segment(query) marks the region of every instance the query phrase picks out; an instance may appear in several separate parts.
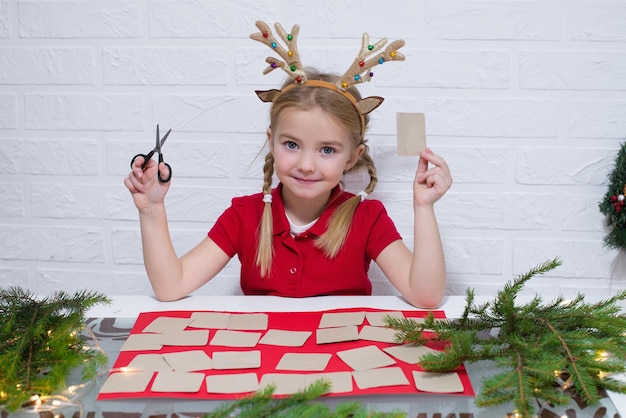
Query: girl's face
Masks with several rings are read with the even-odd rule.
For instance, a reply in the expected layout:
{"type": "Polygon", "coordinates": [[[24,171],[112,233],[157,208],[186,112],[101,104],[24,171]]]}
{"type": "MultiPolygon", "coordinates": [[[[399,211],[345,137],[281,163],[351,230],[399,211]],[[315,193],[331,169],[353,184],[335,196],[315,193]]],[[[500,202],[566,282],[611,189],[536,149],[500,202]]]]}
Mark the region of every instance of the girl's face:
{"type": "Polygon", "coordinates": [[[273,129],[268,129],[268,138],[274,159],[275,173],[284,186],[283,191],[299,199],[312,200],[328,199],[333,188],[338,185],[344,173],[354,165],[364,150],[364,146],[354,147],[347,130],[330,114],[318,107],[308,110],[301,110],[294,108],[287,108],[281,112],[273,129]]]}

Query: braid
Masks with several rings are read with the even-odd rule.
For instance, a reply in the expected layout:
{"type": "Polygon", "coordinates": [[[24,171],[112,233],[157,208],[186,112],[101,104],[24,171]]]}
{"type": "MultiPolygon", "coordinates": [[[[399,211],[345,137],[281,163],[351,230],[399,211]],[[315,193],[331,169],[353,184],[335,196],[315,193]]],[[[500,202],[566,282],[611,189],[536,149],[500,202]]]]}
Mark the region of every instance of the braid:
{"type": "MultiPolygon", "coordinates": [[[[256,258],[256,264],[260,269],[262,277],[267,277],[270,272],[273,254],[273,244],[272,240],[273,232],[271,202],[265,201],[264,207],[259,227],[259,239],[256,258]]],[[[263,193],[265,195],[271,194],[274,159],[272,153],[268,152],[265,158],[263,170],[264,174],[263,193]]]]}
{"type": "Polygon", "coordinates": [[[368,194],[373,192],[377,184],[378,180],[377,173],[374,161],[369,153],[369,148],[365,143],[365,150],[361,157],[361,161],[363,161],[362,165],[366,167],[370,178],[370,181],[366,187],[364,191],[368,194]]]}
{"type": "MultiPolygon", "coordinates": [[[[355,211],[361,201],[361,197],[357,195],[340,204],[329,220],[327,231],[319,237],[316,243],[317,247],[323,250],[326,255],[330,258],[334,258],[343,246],[347,237],[355,211]]],[[[374,162],[369,153],[369,147],[363,142],[365,149],[358,162],[348,171],[353,171],[366,166],[370,180],[364,191],[369,194],[373,191],[377,183],[377,176],[374,162]]]]}

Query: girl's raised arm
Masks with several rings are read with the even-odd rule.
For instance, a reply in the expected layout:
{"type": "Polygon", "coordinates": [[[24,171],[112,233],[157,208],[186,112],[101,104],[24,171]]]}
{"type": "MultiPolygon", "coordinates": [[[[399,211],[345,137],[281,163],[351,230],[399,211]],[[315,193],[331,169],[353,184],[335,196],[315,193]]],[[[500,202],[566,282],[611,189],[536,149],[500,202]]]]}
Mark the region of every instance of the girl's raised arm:
{"type": "Polygon", "coordinates": [[[412,253],[402,241],[396,241],[383,250],[376,260],[383,273],[409,302],[415,306],[426,308],[434,308],[440,305],[445,293],[446,271],[444,254],[437,221],[434,210],[434,204],[445,194],[452,184],[452,179],[448,166],[444,159],[428,149],[421,154],[413,187],[414,225],[414,248],[412,253]]]}
{"type": "MultiPolygon", "coordinates": [[[[124,182],[132,196],[139,213],[144,263],[146,271],[156,296],[160,301],[167,301],[176,300],[186,296],[204,284],[216,275],[228,262],[230,258],[211,240],[207,237],[196,247],[179,259],[174,249],[170,236],[164,202],[164,198],[169,188],[169,183],[160,183],[157,178],[157,163],[151,160],[142,171],[143,158],[139,157],[135,161],[131,172],[124,182]]],[[[165,174],[166,167],[162,164],[158,168],[165,174]]]]}

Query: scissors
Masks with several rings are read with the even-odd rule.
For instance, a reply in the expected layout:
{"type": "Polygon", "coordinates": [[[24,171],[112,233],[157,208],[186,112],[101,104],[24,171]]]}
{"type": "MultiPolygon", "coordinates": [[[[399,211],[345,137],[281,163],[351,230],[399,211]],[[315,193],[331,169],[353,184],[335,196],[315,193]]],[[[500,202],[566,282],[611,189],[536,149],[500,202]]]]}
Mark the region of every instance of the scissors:
{"type": "MultiPolygon", "coordinates": [[[[150,160],[156,151],[158,155],[158,159],[159,165],[163,160],[163,155],[161,152],[161,148],[171,132],[171,128],[161,140],[160,138],[159,130],[159,126],[157,123],[156,132],[156,144],[154,149],[147,154],[136,154],[131,161],[131,169],[133,166],[135,160],[139,157],[143,157],[144,161],[141,167],[143,171],[150,160]]],[[[165,178],[162,177],[160,172],[157,167],[157,174],[159,182],[166,183],[170,181],[172,174],[172,170],[170,164],[164,163],[168,169],[169,175],[165,178]]]]}

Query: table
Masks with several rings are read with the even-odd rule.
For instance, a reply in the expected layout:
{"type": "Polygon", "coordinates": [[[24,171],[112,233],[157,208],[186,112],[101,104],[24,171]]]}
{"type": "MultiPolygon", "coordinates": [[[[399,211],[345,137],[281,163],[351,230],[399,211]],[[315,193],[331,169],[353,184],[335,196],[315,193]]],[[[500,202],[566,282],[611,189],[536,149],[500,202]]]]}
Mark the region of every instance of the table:
{"type": "MultiPolygon", "coordinates": [[[[111,296],[111,305],[97,305],[87,312],[88,324],[95,334],[101,347],[108,355],[110,368],[117,357],[119,350],[139,313],[151,311],[196,310],[208,310],[242,312],[277,312],[318,311],[342,308],[364,307],[394,310],[411,310],[415,309],[401,298],[393,296],[333,296],[295,299],[270,296],[191,296],[175,302],[160,302],[150,296],[111,296]]],[[[107,374],[103,373],[82,397],[80,409],[68,407],[53,415],[60,418],[65,417],[76,418],[80,415],[90,418],[139,418],[143,417],[176,418],[197,415],[214,409],[222,401],[196,401],[176,399],[137,399],[114,401],[96,401],[97,393],[107,374]]],[[[382,412],[401,411],[408,413],[408,417],[429,418],[433,417],[478,418],[506,417],[514,409],[511,404],[488,409],[476,407],[471,397],[441,395],[397,396],[336,397],[321,399],[333,409],[337,404],[348,401],[358,401],[374,410],[382,412]]],[[[598,406],[594,407],[593,412],[602,407],[607,409],[607,418],[626,411],[626,395],[611,394],[598,406]]],[[[465,298],[458,296],[446,297],[440,309],[444,310],[448,318],[460,317],[465,306],[465,298]]],[[[465,365],[474,388],[478,392],[482,377],[494,371],[484,364],[465,365]]],[[[584,413],[579,411],[577,416],[594,416],[587,409],[584,413]]],[[[476,298],[477,304],[492,298],[476,298]]],[[[12,418],[20,414],[12,414],[7,418],[12,418]]],[[[561,416],[554,411],[554,416],[561,416]]]]}

